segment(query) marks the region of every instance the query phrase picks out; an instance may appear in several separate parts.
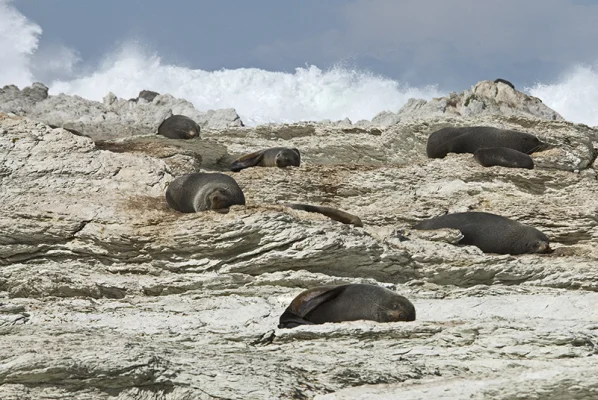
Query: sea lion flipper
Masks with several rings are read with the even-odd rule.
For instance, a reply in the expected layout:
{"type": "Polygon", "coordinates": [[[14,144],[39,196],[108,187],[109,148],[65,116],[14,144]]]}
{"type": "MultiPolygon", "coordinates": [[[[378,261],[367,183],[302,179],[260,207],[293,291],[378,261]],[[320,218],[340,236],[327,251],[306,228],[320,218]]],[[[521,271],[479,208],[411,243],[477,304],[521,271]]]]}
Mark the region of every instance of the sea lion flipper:
{"type": "Polygon", "coordinates": [[[302,325],[312,325],[315,324],[302,318],[296,315],[287,309],[281,316],[279,322],[278,328],[293,328],[302,325]]]}
{"type": "Polygon", "coordinates": [[[336,297],[344,291],[347,285],[340,285],[342,286],[324,287],[311,291],[308,296],[302,298],[300,304],[291,304],[292,310],[297,312],[295,313],[302,318],[306,316],[324,303],[336,297]]]}
{"type": "Polygon", "coordinates": [[[243,169],[251,167],[258,165],[261,161],[264,154],[264,150],[245,155],[232,162],[230,169],[234,172],[237,172],[243,169]]]}
{"type": "Polygon", "coordinates": [[[302,210],[308,212],[318,213],[323,215],[333,220],[346,224],[351,224],[359,227],[363,227],[363,224],[361,220],[358,216],[330,207],[309,205],[308,204],[288,203],[283,203],[284,206],[294,209],[298,210],[302,210]]]}

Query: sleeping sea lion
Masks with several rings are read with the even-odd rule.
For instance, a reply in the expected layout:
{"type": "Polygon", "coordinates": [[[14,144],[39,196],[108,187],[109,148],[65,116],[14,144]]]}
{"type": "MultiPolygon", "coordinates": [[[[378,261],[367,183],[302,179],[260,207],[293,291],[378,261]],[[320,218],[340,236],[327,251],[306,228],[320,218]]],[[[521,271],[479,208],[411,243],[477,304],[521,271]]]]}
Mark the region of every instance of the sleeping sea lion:
{"type": "Polygon", "coordinates": [[[322,206],[318,206],[303,204],[287,203],[283,205],[293,209],[302,210],[308,212],[312,212],[319,213],[328,217],[333,220],[347,224],[351,224],[359,227],[363,227],[363,223],[359,217],[354,215],[331,207],[322,206]]]}
{"type": "Polygon", "coordinates": [[[509,254],[513,255],[529,253],[545,253],[551,251],[548,237],[539,230],[502,216],[485,212],[463,212],[438,216],[421,222],[415,225],[413,229],[428,230],[447,228],[452,228],[460,230],[464,237],[460,240],[458,244],[473,245],[479,248],[485,253],[509,254]]]}
{"type": "Polygon", "coordinates": [[[515,90],[515,87],[510,81],[500,78],[494,80],[494,83],[501,83],[505,84],[509,86],[513,89],[515,90]]]}
{"type": "Polygon", "coordinates": [[[154,91],[148,90],[141,90],[138,95],[137,98],[138,99],[143,99],[147,101],[148,102],[152,102],[155,97],[159,95],[159,93],[154,91]]]}
{"type": "Polygon", "coordinates": [[[245,205],[245,198],[241,189],[233,178],[227,175],[219,173],[190,173],[177,178],[169,184],[165,194],[168,205],[173,209],[185,213],[190,213],[207,210],[213,210],[218,212],[225,213],[229,211],[229,207],[233,205],[245,205]]]}
{"type": "Polygon", "coordinates": [[[546,150],[551,146],[541,141],[534,135],[518,131],[482,126],[474,126],[470,127],[449,127],[438,130],[429,135],[426,150],[428,158],[443,158],[449,153],[473,153],[480,148],[495,147],[504,147],[512,149],[528,154],[538,151],[546,150]]]}
{"type": "Polygon", "coordinates": [[[178,139],[185,139],[200,138],[200,128],[198,124],[189,117],[182,115],[173,115],[163,121],[158,129],[158,134],[162,135],[169,138],[178,139]]]}
{"type": "Polygon", "coordinates": [[[479,149],[474,152],[474,157],[479,164],[485,167],[500,166],[511,168],[517,168],[534,169],[534,163],[532,157],[527,154],[521,152],[513,149],[502,147],[491,147],[489,148],[483,148],[479,149]]]}
{"type": "Polygon", "coordinates": [[[265,167],[277,167],[281,168],[291,166],[300,166],[301,158],[299,150],[295,148],[275,147],[245,155],[232,162],[230,169],[235,172],[241,171],[243,169],[256,166],[265,167]]]}
{"type": "Polygon", "coordinates": [[[278,328],[292,328],[305,324],[321,324],[329,322],[336,322],[362,320],[370,320],[380,322],[414,321],[416,317],[415,307],[408,299],[392,291],[379,286],[366,284],[345,284],[347,285],[315,287],[302,292],[294,299],[281,316],[279,322],[278,328]]]}

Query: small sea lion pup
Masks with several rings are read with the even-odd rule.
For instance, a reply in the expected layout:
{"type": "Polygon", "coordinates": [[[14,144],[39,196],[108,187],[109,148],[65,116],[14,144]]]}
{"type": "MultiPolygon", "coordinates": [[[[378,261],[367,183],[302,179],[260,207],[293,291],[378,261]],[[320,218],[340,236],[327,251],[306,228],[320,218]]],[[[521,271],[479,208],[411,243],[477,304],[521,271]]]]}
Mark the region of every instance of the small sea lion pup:
{"type": "Polygon", "coordinates": [[[169,138],[178,139],[185,139],[200,138],[200,127],[195,121],[188,117],[183,115],[172,115],[161,123],[158,129],[158,134],[162,135],[169,138]]]}
{"type": "Polygon", "coordinates": [[[281,316],[279,322],[278,328],[293,328],[300,325],[309,324],[321,324],[329,322],[336,322],[362,320],[370,320],[380,322],[414,321],[416,317],[415,307],[408,299],[392,291],[379,286],[364,284],[345,284],[347,285],[315,287],[302,292],[294,299],[281,316]]]}
{"type": "Polygon", "coordinates": [[[494,80],[494,83],[501,83],[505,84],[509,86],[513,89],[515,90],[515,87],[510,81],[500,78],[494,80]]]}
{"type": "Polygon", "coordinates": [[[301,158],[299,150],[295,148],[275,147],[245,155],[232,162],[230,169],[235,172],[237,172],[247,168],[256,166],[265,167],[277,167],[281,168],[291,166],[300,167],[301,158]]]}
{"type": "Polygon", "coordinates": [[[245,198],[241,189],[233,178],[224,174],[218,173],[190,173],[177,178],[169,184],[165,194],[168,205],[173,209],[185,213],[190,213],[207,210],[213,210],[221,213],[225,213],[229,211],[229,207],[233,205],[245,205],[245,198]]]}
{"type": "Polygon", "coordinates": [[[551,251],[548,237],[539,230],[499,215],[483,212],[465,212],[444,215],[425,220],[415,225],[413,229],[430,230],[446,228],[452,228],[460,230],[464,237],[460,240],[459,244],[472,245],[479,248],[485,253],[509,254],[513,255],[531,253],[546,253],[551,251]]]}
{"type": "Polygon", "coordinates": [[[359,227],[363,227],[363,224],[361,220],[358,216],[330,207],[322,206],[317,206],[304,204],[287,203],[283,205],[293,209],[302,210],[308,212],[312,212],[319,213],[330,218],[330,219],[346,224],[351,224],[359,227]]]}
{"type": "Polygon", "coordinates": [[[490,148],[485,148],[479,149],[474,152],[474,157],[477,162],[484,167],[501,166],[511,168],[517,168],[534,169],[534,163],[532,157],[527,154],[521,152],[513,149],[501,147],[492,147],[490,148]]]}
{"type": "Polygon", "coordinates": [[[482,126],[473,126],[471,127],[446,127],[431,133],[428,138],[426,151],[429,158],[443,158],[449,153],[473,153],[480,148],[495,147],[503,147],[513,149],[528,154],[538,151],[546,150],[552,146],[541,141],[534,135],[518,131],[482,126]]]}

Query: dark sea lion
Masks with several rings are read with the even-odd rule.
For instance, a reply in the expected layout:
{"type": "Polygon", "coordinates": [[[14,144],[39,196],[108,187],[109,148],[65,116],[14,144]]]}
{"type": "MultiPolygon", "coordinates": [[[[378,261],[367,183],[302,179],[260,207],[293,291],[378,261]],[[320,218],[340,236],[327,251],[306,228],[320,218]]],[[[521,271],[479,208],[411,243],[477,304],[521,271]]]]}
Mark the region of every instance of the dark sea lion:
{"type": "Polygon", "coordinates": [[[73,134],[79,136],[91,138],[90,136],[82,133],[74,129],[64,127],[56,125],[50,124],[48,126],[53,129],[60,128],[64,129],[73,134]]]}
{"type": "Polygon", "coordinates": [[[158,134],[162,135],[169,138],[178,139],[185,139],[200,138],[200,128],[198,124],[189,117],[182,115],[173,115],[163,121],[158,130],[158,134]]]}
{"type": "Polygon", "coordinates": [[[277,167],[282,168],[290,166],[300,167],[301,158],[299,150],[295,148],[275,147],[245,155],[232,162],[230,169],[235,172],[241,171],[243,169],[256,166],[265,167],[277,167]]]}
{"type": "Polygon", "coordinates": [[[363,223],[359,217],[354,215],[331,207],[322,206],[318,206],[303,204],[288,203],[283,204],[289,208],[311,212],[319,213],[328,217],[333,220],[347,224],[351,224],[359,227],[363,227],[363,223]]]}
{"type": "Polygon", "coordinates": [[[499,78],[494,80],[494,83],[501,83],[505,84],[509,86],[513,89],[515,90],[515,86],[510,82],[504,79],[499,78]]]}
{"type": "Polygon", "coordinates": [[[513,149],[502,147],[491,147],[489,148],[483,148],[479,149],[474,152],[474,157],[479,164],[485,167],[500,166],[511,168],[517,168],[534,169],[534,163],[532,157],[527,154],[521,152],[513,149]]]}
{"type": "Polygon", "coordinates": [[[416,317],[415,307],[408,299],[392,291],[376,285],[360,284],[348,284],[337,286],[325,286],[309,289],[299,294],[286,309],[280,318],[278,328],[293,328],[300,325],[309,324],[321,324],[329,322],[336,322],[362,320],[370,320],[380,322],[414,321],[416,317]]]}
{"type": "Polygon", "coordinates": [[[147,90],[143,90],[141,91],[140,91],[137,97],[137,99],[138,99],[142,98],[148,102],[152,102],[155,97],[159,95],[159,93],[154,91],[147,90]]]}
{"type": "Polygon", "coordinates": [[[185,213],[190,213],[207,210],[212,210],[225,213],[228,212],[229,207],[233,205],[245,205],[245,198],[241,189],[233,178],[224,174],[218,173],[190,173],[177,178],[169,184],[165,194],[168,205],[173,209],[185,213]]]}
{"type": "Polygon", "coordinates": [[[518,131],[482,126],[473,126],[469,127],[446,127],[431,133],[428,138],[426,150],[428,158],[443,158],[449,153],[473,153],[480,148],[495,147],[504,147],[520,151],[527,154],[548,149],[551,146],[542,142],[534,135],[518,131]]]}
{"type": "Polygon", "coordinates": [[[452,228],[460,230],[464,237],[460,240],[459,244],[474,245],[486,253],[509,254],[513,255],[531,253],[541,253],[550,252],[549,239],[545,234],[534,228],[499,215],[483,212],[465,212],[442,215],[423,221],[415,225],[413,229],[430,230],[446,228],[452,228]]]}

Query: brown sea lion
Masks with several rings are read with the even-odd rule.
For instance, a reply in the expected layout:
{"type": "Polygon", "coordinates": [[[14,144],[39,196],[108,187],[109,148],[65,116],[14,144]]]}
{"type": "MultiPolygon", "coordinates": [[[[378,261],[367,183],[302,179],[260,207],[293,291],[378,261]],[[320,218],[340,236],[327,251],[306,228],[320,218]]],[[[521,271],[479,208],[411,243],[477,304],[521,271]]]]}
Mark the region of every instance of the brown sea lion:
{"type": "Polygon", "coordinates": [[[408,299],[392,291],[379,286],[366,284],[345,284],[347,285],[315,287],[302,292],[294,299],[281,316],[279,322],[278,328],[291,328],[305,324],[321,324],[329,322],[336,322],[362,320],[369,320],[381,322],[414,321],[416,317],[415,307],[408,299]]]}
{"type": "Polygon", "coordinates": [[[182,115],[172,115],[161,123],[158,129],[158,134],[162,135],[169,138],[178,139],[185,139],[200,138],[200,128],[198,124],[189,117],[182,115]]]}
{"type": "Polygon", "coordinates": [[[224,213],[228,212],[230,206],[235,205],[245,205],[245,198],[241,189],[233,178],[227,175],[219,173],[190,173],[177,178],[169,184],[165,194],[168,205],[173,209],[185,213],[190,213],[207,210],[212,210],[224,213]]]}
{"type": "Polygon", "coordinates": [[[291,166],[300,167],[301,158],[299,150],[295,148],[275,147],[245,155],[232,162],[230,169],[235,172],[241,171],[243,169],[256,166],[265,167],[277,167],[281,168],[291,166]]]}
{"type": "Polygon", "coordinates": [[[282,204],[288,207],[293,209],[302,210],[308,212],[312,212],[319,213],[328,217],[333,220],[347,224],[351,224],[359,227],[363,227],[363,223],[359,217],[354,215],[331,207],[310,205],[304,204],[286,203],[282,204]]]}
{"type": "Polygon", "coordinates": [[[501,147],[513,149],[528,154],[538,151],[546,150],[552,146],[541,141],[534,135],[518,131],[482,126],[473,126],[469,127],[449,127],[438,130],[429,135],[426,150],[428,158],[443,158],[449,153],[473,153],[480,148],[497,147],[501,147]]]}
{"type": "Polygon", "coordinates": [[[464,237],[460,240],[459,244],[476,246],[486,253],[509,254],[513,255],[529,253],[545,253],[551,251],[548,237],[539,230],[502,216],[484,212],[463,212],[438,216],[421,222],[415,225],[413,229],[428,230],[447,228],[452,228],[460,230],[464,237]]]}
{"type": "Polygon", "coordinates": [[[513,149],[501,147],[491,147],[489,148],[483,148],[479,149],[474,152],[474,157],[479,164],[485,167],[500,166],[511,168],[517,168],[534,169],[534,163],[532,157],[527,154],[521,152],[513,149]]]}

